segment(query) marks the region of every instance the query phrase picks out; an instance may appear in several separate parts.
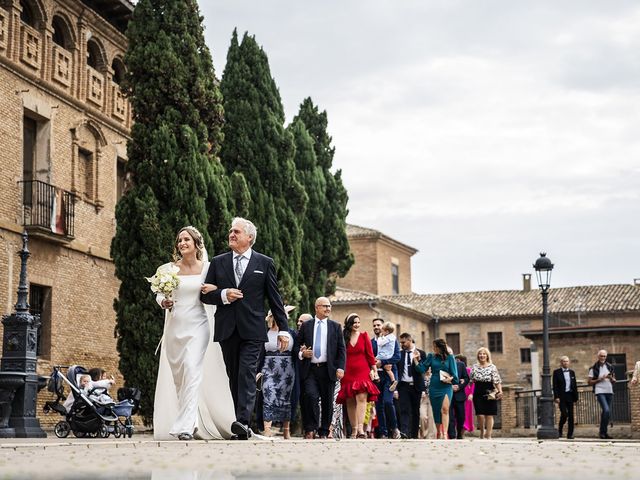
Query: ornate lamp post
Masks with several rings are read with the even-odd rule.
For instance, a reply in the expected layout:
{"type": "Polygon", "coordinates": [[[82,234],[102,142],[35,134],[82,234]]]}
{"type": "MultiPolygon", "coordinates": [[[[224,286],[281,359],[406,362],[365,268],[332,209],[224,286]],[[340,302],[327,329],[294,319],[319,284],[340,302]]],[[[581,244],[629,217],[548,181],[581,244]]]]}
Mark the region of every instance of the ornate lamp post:
{"type": "Polygon", "coordinates": [[[37,392],[42,385],[36,371],[36,362],[37,332],[40,325],[40,318],[30,313],[28,303],[27,260],[30,255],[27,245],[28,241],[27,232],[22,234],[23,248],[19,253],[21,258],[21,268],[17,302],[15,306],[16,312],[2,317],[3,329],[3,354],[0,362],[0,438],[28,437],[35,438],[42,438],[47,436],[42,429],[36,416],[37,392]]]}
{"type": "Polygon", "coordinates": [[[541,419],[537,434],[537,439],[558,439],[559,435],[557,430],[554,426],[553,413],[554,406],[553,401],[549,360],[548,307],[548,293],[550,286],[550,280],[552,271],[554,266],[550,259],[546,257],[546,253],[540,253],[540,256],[533,266],[535,270],[539,287],[541,291],[543,307],[543,359],[542,382],[542,392],[540,404],[541,412],[541,419]]]}

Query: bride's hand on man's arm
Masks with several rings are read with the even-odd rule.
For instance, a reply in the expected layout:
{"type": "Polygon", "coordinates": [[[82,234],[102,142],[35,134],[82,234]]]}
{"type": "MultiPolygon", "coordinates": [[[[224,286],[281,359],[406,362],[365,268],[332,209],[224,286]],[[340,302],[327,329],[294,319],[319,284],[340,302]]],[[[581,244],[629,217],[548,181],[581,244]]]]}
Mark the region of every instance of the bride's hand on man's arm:
{"type": "Polygon", "coordinates": [[[215,285],[207,283],[203,283],[201,286],[201,292],[202,294],[206,294],[216,290],[219,288],[215,285]]]}

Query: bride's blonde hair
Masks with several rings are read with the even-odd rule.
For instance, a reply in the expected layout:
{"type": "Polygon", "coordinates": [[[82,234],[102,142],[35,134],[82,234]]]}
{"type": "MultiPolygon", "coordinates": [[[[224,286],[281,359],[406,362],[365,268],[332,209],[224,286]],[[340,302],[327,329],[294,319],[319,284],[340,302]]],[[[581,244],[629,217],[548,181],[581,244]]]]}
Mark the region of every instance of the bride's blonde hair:
{"type": "Polygon", "coordinates": [[[179,230],[177,234],[176,239],[174,243],[173,260],[176,261],[180,260],[182,256],[178,249],[178,244],[179,238],[181,233],[185,231],[192,237],[196,251],[196,258],[201,261],[203,257],[204,247],[204,243],[202,235],[195,227],[191,226],[186,226],[179,230]]]}

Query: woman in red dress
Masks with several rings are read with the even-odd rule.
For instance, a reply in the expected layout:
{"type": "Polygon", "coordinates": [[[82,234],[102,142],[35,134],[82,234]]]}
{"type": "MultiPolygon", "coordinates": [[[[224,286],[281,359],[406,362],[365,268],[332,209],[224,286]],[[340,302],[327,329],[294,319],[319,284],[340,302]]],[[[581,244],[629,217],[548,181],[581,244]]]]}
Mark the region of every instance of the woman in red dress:
{"type": "Polygon", "coordinates": [[[351,438],[367,438],[363,428],[367,402],[375,402],[379,393],[378,389],[371,379],[377,373],[376,360],[374,356],[371,342],[367,332],[360,332],[360,320],[357,314],[351,313],[345,319],[343,332],[346,346],[346,364],[344,376],[341,381],[341,388],[336,400],[339,404],[346,404],[349,419],[352,429],[351,438]]]}

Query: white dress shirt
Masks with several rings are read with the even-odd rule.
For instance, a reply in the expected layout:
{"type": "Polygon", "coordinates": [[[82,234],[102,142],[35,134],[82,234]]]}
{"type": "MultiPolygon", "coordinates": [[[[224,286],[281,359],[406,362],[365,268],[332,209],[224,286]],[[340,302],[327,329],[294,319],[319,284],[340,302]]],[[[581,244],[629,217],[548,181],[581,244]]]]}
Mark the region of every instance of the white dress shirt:
{"type": "MultiPolygon", "coordinates": [[[[242,267],[243,277],[247,274],[246,269],[252,254],[252,249],[250,248],[242,254],[237,254],[236,252],[233,252],[233,261],[232,265],[237,287],[239,285],[240,281],[235,272],[236,265],[237,259],[240,255],[243,257],[240,263],[242,267]]],[[[221,297],[223,304],[227,304],[231,303],[227,298],[226,292],[228,292],[226,288],[221,291],[221,297]]]]}
{"type": "Polygon", "coordinates": [[[565,392],[570,392],[571,388],[571,381],[569,369],[564,369],[563,367],[563,373],[565,381],[565,392]]]}
{"type": "Polygon", "coordinates": [[[401,350],[401,359],[405,359],[405,352],[409,352],[409,358],[408,356],[409,365],[404,364],[402,370],[403,371],[399,372],[401,378],[399,379],[403,382],[407,382],[413,384],[414,378],[411,370],[411,366],[413,359],[415,348],[409,350],[401,350]]]}
{"type": "Polygon", "coordinates": [[[315,317],[314,321],[313,332],[313,344],[312,353],[315,349],[316,343],[316,336],[318,325],[319,323],[320,325],[322,340],[320,343],[321,352],[320,357],[316,358],[314,353],[311,359],[311,363],[323,363],[327,362],[327,348],[328,322],[328,318],[321,320],[315,317]]]}

